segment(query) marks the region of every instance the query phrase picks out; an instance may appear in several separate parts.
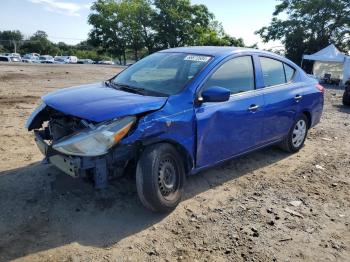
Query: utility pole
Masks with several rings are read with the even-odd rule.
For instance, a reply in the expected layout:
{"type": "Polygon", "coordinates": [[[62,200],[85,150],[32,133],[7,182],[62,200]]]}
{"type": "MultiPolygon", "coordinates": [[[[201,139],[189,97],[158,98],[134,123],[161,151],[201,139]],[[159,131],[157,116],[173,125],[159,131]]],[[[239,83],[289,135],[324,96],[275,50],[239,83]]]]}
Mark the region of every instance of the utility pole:
{"type": "Polygon", "coordinates": [[[14,48],[14,53],[17,53],[17,44],[16,40],[13,40],[14,48]]]}

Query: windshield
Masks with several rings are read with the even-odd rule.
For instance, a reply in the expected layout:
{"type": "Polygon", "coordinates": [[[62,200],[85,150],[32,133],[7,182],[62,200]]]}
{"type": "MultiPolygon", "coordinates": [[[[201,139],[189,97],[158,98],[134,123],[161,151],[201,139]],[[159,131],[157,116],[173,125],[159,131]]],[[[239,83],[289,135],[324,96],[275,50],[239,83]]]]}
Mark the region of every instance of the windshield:
{"type": "Polygon", "coordinates": [[[153,93],[167,96],[175,94],[181,91],[184,87],[208,62],[212,58],[209,56],[197,55],[181,53],[155,53],[141,60],[125,70],[115,77],[111,82],[113,85],[117,86],[142,90],[146,93],[153,93]]]}

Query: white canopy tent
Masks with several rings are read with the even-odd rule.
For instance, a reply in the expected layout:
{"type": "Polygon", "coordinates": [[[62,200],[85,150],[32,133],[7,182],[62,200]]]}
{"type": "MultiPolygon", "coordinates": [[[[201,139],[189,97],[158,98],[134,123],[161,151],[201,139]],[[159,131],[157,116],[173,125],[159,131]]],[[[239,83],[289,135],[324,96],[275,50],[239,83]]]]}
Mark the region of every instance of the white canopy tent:
{"type": "Polygon", "coordinates": [[[302,60],[311,60],[315,61],[313,68],[313,74],[319,79],[323,77],[327,73],[331,74],[332,78],[336,78],[341,80],[343,84],[350,78],[350,56],[347,56],[339,51],[333,44],[331,44],[325,48],[311,55],[304,55],[302,60]]]}

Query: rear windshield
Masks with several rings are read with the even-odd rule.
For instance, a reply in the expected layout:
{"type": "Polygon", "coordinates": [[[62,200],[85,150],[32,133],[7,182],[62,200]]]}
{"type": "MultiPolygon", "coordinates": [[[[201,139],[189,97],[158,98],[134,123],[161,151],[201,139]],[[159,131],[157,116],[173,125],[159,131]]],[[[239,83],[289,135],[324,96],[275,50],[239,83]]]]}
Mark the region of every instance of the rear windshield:
{"type": "Polygon", "coordinates": [[[112,80],[112,84],[119,86],[128,86],[137,89],[144,90],[166,96],[172,95],[180,92],[189,81],[210,61],[211,57],[209,56],[197,55],[182,53],[155,53],[141,60],[125,70],[118,75],[112,80]]]}

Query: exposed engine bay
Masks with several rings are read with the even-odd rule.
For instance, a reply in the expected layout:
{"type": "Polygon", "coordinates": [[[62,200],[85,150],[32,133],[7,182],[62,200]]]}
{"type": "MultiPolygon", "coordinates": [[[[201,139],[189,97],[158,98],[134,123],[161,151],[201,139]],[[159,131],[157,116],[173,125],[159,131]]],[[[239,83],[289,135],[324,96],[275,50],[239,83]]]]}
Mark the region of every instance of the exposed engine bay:
{"type": "Polygon", "coordinates": [[[53,164],[64,172],[74,177],[92,177],[96,187],[101,188],[105,187],[108,179],[112,177],[117,177],[123,174],[126,167],[135,156],[135,146],[111,146],[112,148],[107,147],[105,151],[98,147],[106,143],[111,143],[111,138],[115,142],[117,135],[119,140],[128,132],[135,122],[134,117],[128,117],[104,123],[98,123],[73,116],[67,115],[48,106],[44,105],[39,107],[27,124],[28,130],[34,130],[35,140],[40,150],[45,156],[48,162],[53,164]],[[100,154],[91,154],[92,150],[102,150],[100,154]],[[86,151],[80,151],[85,149],[86,151]]]}
{"type": "Polygon", "coordinates": [[[85,120],[80,120],[74,117],[66,116],[62,114],[51,115],[48,125],[49,133],[53,141],[56,141],[62,138],[78,131],[82,129],[87,128],[89,127],[89,123],[85,120]]]}
{"type": "Polygon", "coordinates": [[[73,116],[69,116],[61,112],[56,111],[56,110],[46,106],[44,110],[40,112],[31,125],[28,129],[39,129],[42,136],[45,140],[49,140],[51,143],[59,140],[63,138],[86,128],[94,129],[94,124],[90,121],[78,118],[73,116]]]}

